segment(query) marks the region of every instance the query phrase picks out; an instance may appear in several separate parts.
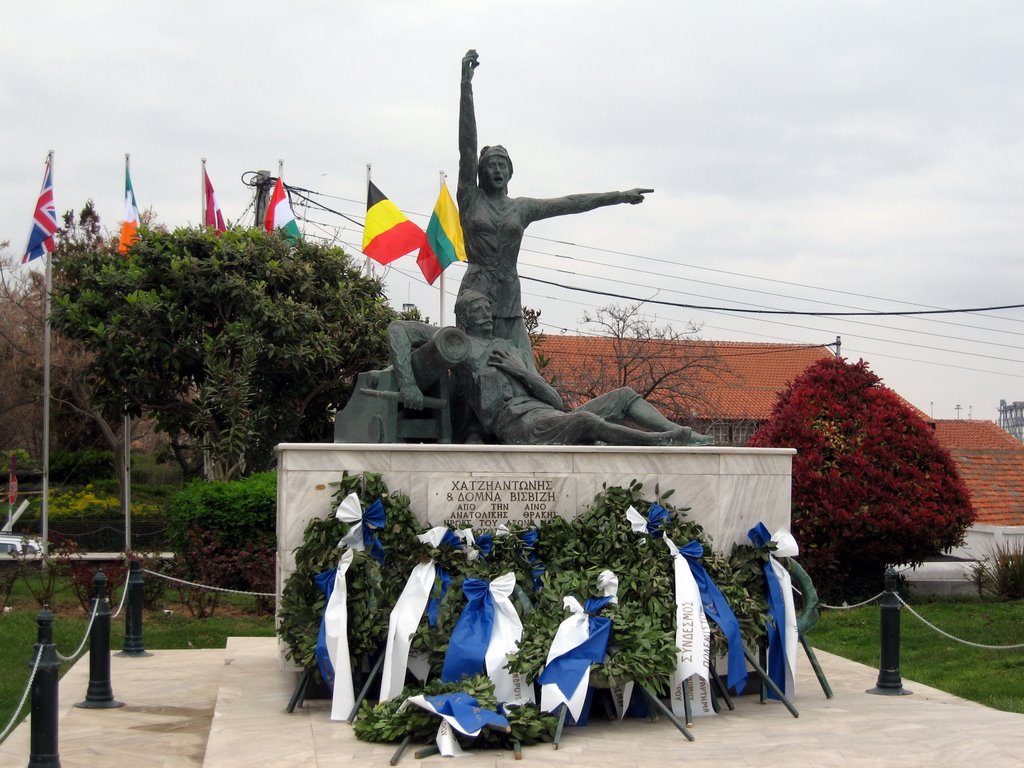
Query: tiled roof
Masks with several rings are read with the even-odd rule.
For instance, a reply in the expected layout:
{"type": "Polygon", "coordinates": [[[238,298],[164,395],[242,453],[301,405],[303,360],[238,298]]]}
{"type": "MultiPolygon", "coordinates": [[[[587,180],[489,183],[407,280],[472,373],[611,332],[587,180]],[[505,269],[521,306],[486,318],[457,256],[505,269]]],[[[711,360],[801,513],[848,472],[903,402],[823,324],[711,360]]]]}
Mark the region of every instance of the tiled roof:
{"type": "Polygon", "coordinates": [[[941,445],[950,450],[954,448],[977,449],[1023,449],[1024,445],[994,422],[987,420],[933,420],[935,435],[941,445]]]}
{"type": "Polygon", "coordinates": [[[977,514],[976,523],[999,526],[1024,526],[1024,448],[1013,450],[993,450],[953,448],[950,452],[959,473],[970,491],[973,505],[977,514]]]}
{"type": "MultiPolygon", "coordinates": [[[[650,366],[649,378],[667,376],[661,390],[700,391],[699,404],[694,404],[694,416],[702,419],[763,421],[769,418],[779,393],[787,388],[788,384],[818,360],[833,355],[827,347],[785,344],[680,340],[646,342],[641,356],[650,366]],[[676,373],[671,373],[686,356],[715,361],[707,366],[698,366],[676,373]]],[[[553,335],[544,337],[536,347],[550,362],[544,373],[563,384],[597,378],[603,366],[610,371],[619,367],[616,361],[622,355],[621,346],[617,351],[615,339],[608,337],[553,335]]],[[[611,385],[630,384],[629,380],[611,385]]]]}
{"type": "MultiPolygon", "coordinates": [[[[832,355],[828,347],[762,343],[679,340],[674,342],[648,342],[637,356],[650,364],[648,379],[674,371],[683,357],[714,359],[714,364],[669,374],[661,388],[700,392],[699,404],[693,409],[695,418],[726,421],[764,421],[769,418],[779,393],[816,361],[832,355]]],[[[1024,446],[993,422],[978,420],[930,420],[923,412],[904,400],[920,417],[934,425],[936,438],[951,454],[971,495],[980,525],[1024,525],[1024,446]]],[[[612,337],[566,336],[545,336],[536,348],[550,361],[544,373],[564,386],[575,382],[582,391],[586,382],[598,380],[602,369],[617,369],[623,353],[612,337]]],[[[631,381],[609,383],[608,389],[631,381]]]]}
{"type": "Polygon", "coordinates": [[[939,443],[949,451],[960,475],[969,489],[977,515],[976,523],[999,526],[1024,526],[1024,445],[992,421],[982,420],[935,420],[934,424],[936,437],[939,443]]]}

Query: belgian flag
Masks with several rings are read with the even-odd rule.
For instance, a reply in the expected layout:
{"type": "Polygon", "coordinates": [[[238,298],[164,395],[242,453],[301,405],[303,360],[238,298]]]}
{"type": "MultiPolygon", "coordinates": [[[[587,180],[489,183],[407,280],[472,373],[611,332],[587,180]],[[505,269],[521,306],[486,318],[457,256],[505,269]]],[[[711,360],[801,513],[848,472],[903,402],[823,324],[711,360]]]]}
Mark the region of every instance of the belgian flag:
{"type": "Polygon", "coordinates": [[[426,242],[426,234],[421,228],[406,218],[401,212],[372,182],[368,182],[367,212],[365,221],[362,248],[363,253],[378,262],[386,265],[406,254],[423,247],[426,242]]]}

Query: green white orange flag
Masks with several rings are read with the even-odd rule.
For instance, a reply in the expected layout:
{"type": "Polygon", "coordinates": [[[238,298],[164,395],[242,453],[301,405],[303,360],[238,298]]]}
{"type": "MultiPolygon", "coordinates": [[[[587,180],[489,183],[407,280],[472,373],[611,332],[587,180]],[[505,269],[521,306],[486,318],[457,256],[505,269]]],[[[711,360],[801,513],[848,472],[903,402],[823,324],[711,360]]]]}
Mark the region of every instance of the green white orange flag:
{"type": "Polygon", "coordinates": [[[365,255],[384,265],[426,245],[426,235],[421,228],[406,218],[401,212],[372,182],[368,182],[367,211],[364,227],[362,250],[365,255]]]}
{"type": "Polygon", "coordinates": [[[269,232],[278,231],[280,235],[293,244],[298,243],[302,237],[290,205],[288,196],[284,188],[282,180],[279,176],[274,189],[267,210],[264,222],[265,229],[269,232]]]}
{"type": "Polygon", "coordinates": [[[467,260],[462,229],[460,223],[458,211],[446,185],[443,184],[426,230],[426,243],[420,250],[416,261],[428,283],[433,284],[437,277],[452,263],[467,260]]]}
{"type": "Polygon", "coordinates": [[[124,212],[120,230],[118,253],[127,254],[129,247],[139,238],[138,231],[140,219],[130,176],[128,160],[126,155],[124,212]]]}

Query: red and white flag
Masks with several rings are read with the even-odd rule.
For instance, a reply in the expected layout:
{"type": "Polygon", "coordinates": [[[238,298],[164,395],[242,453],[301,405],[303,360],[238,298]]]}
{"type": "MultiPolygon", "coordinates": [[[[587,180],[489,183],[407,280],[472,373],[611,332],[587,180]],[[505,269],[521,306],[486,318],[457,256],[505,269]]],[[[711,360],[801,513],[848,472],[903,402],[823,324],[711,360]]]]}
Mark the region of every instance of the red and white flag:
{"type": "Polygon", "coordinates": [[[214,189],[205,168],[203,169],[204,179],[205,198],[204,211],[204,225],[213,229],[218,234],[223,233],[226,229],[224,217],[217,201],[214,189]]]}

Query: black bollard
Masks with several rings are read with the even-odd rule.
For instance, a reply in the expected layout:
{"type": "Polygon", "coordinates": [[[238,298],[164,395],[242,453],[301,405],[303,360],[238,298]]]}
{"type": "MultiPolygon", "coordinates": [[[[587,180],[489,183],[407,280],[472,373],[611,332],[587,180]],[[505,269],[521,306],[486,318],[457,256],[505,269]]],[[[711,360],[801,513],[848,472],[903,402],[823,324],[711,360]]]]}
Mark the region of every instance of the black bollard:
{"type": "Polygon", "coordinates": [[[153,656],[144,649],[143,636],[143,577],[141,563],[137,560],[130,560],[129,565],[129,572],[126,583],[125,610],[125,636],[122,650],[117,656],[134,657],[140,657],[153,656]]]}
{"type": "Polygon", "coordinates": [[[58,745],[58,697],[59,661],[53,638],[53,613],[45,608],[37,615],[38,633],[32,665],[39,659],[31,689],[31,723],[29,768],[60,768],[58,745]]]}
{"type": "Polygon", "coordinates": [[[913,692],[903,688],[900,670],[900,619],[901,603],[897,594],[897,578],[895,570],[889,565],[885,573],[885,591],[880,602],[881,650],[880,664],[876,687],[866,692],[871,694],[896,696],[901,695],[909,695],[913,692]]]}
{"type": "Polygon", "coordinates": [[[85,700],[73,706],[83,708],[113,708],[122,707],[123,703],[114,700],[110,679],[110,642],[111,620],[110,606],[106,591],[107,585],[107,578],[101,569],[94,577],[94,595],[91,615],[94,615],[89,637],[90,677],[85,700]]]}

